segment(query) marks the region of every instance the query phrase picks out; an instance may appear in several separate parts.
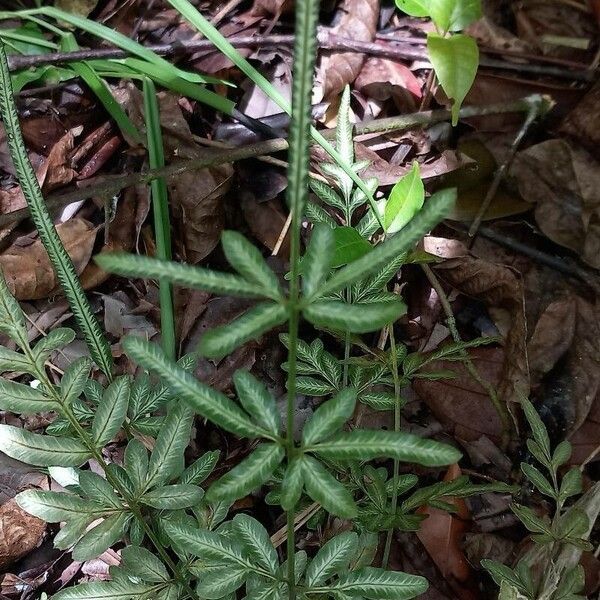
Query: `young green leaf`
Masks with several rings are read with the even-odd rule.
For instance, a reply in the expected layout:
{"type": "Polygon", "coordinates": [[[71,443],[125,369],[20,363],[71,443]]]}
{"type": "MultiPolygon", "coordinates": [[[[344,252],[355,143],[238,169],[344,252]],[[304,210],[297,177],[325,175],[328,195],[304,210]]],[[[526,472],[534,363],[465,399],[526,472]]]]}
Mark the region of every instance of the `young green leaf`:
{"type": "Polygon", "coordinates": [[[302,441],[305,446],[309,446],[326,438],[340,429],[352,415],[356,404],[357,393],[355,388],[345,388],[332,399],[321,404],[306,423],[303,430],[302,437],[302,441]]]}
{"type": "Polygon", "coordinates": [[[458,122],[459,114],[462,103],[474,82],[479,61],[479,51],[476,41],[468,35],[458,34],[447,38],[429,32],[427,42],[429,56],[437,76],[444,91],[452,102],[452,123],[454,127],[458,122]]]}
{"type": "Polygon", "coordinates": [[[13,382],[6,379],[0,379],[0,409],[6,411],[15,413],[30,414],[46,411],[56,411],[59,407],[55,401],[47,397],[41,389],[32,387],[28,385],[13,382]]]}
{"type": "Polygon", "coordinates": [[[95,558],[101,554],[121,538],[125,530],[129,517],[125,512],[121,514],[115,514],[106,518],[98,525],[87,532],[75,546],[72,553],[73,559],[81,562],[95,558]]]}
{"type": "Polygon", "coordinates": [[[303,457],[296,457],[289,462],[285,472],[281,487],[280,502],[284,510],[290,510],[297,502],[300,499],[304,485],[303,466],[303,457]]]}
{"type": "Polygon", "coordinates": [[[148,279],[163,279],[180,286],[208,291],[216,294],[243,297],[263,297],[263,292],[262,288],[236,275],[184,264],[147,257],[120,253],[102,253],[95,257],[95,262],[105,271],[124,276],[132,276],[148,279]]]}
{"type": "Polygon", "coordinates": [[[207,500],[213,501],[218,500],[232,501],[242,497],[259,487],[272,475],[275,469],[282,461],[284,457],[284,449],[278,444],[269,444],[265,443],[260,445],[248,456],[211,486],[207,493],[207,500]]]}
{"type": "Polygon", "coordinates": [[[37,490],[27,490],[18,494],[15,498],[17,503],[24,511],[41,519],[47,522],[54,523],[64,521],[68,521],[78,517],[88,517],[92,518],[102,515],[105,510],[102,506],[90,500],[86,500],[72,494],[37,490]]]}
{"type": "Polygon", "coordinates": [[[385,325],[395,320],[406,312],[406,306],[399,297],[395,296],[393,301],[376,302],[349,304],[341,301],[331,300],[318,300],[304,308],[303,315],[308,321],[317,326],[354,333],[366,333],[380,329],[385,325]]]}
{"type": "Polygon", "coordinates": [[[320,504],[329,512],[337,516],[344,518],[353,518],[357,513],[357,508],[352,496],[348,490],[325,468],[321,462],[308,455],[304,455],[301,460],[303,472],[303,477],[306,490],[309,496],[320,504]]]}
{"type": "Polygon", "coordinates": [[[396,0],[396,5],[400,10],[409,15],[415,17],[426,17],[430,15],[428,6],[429,0],[396,0]]]}
{"type": "Polygon", "coordinates": [[[131,384],[131,379],[127,376],[122,376],[115,379],[109,386],[105,392],[93,418],[91,431],[96,447],[100,448],[107,444],[116,434],[121,427],[126,417],[129,399],[131,384]]]}
{"type": "Polygon", "coordinates": [[[61,381],[60,388],[62,400],[67,405],[73,404],[81,395],[88,381],[91,367],[91,361],[86,357],[82,357],[71,363],[66,369],[61,381]]]}
{"type": "Polygon", "coordinates": [[[194,378],[191,374],[167,359],[158,346],[149,343],[137,337],[128,337],[124,340],[123,345],[128,355],[141,365],[158,375],[163,381],[168,383],[179,398],[188,404],[201,415],[228,431],[242,437],[257,437],[263,434],[262,430],[251,422],[247,415],[231,400],[226,396],[194,378]]]}
{"type": "Polygon", "coordinates": [[[381,457],[396,459],[428,466],[442,466],[455,463],[460,459],[461,453],[450,445],[419,437],[408,433],[379,430],[364,430],[356,429],[352,431],[339,433],[329,440],[313,445],[306,449],[326,458],[341,460],[368,460],[381,457]]]}
{"type": "Polygon", "coordinates": [[[333,584],[330,589],[352,596],[360,597],[370,600],[407,600],[421,595],[428,589],[428,581],[423,577],[396,571],[392,571],[371,567],[365,567],[358,570],[341,575],[338,581],[333,584]]]}
{"type": "Polygon", "coordinates": [[[228,261],[240,274],[246,280],[260,287],[263,291],[264,295],[278,301],[281,297],[281,291],[277,277],[268,265],[259,250],[241,234],[235,231],[225,231],[222,235],[221,241],[225,255],[228,261]]]}
{"type": "Polygon", "coordinates": [[[425,234],[443,219],[456,201],[456,190],[452,188],[439,191],[431,197],[417,214],[405,227],[401,236],[391,236],[384,242],[376,246],[369,254],[358,259],[336,272],[324,285],[321,291],[323,296],[344,289],[349,285],[367,276],[380,270],[403,253],[410,249],[423,238],[425,234]]]}
{"type": "Polygon", "coordinates": [[[353,262],[355,260],[364,256],[373,250],[373,247],[355,228],[347,226],[338,226],[333,229],[334,245],[334,250],[332,259],[330,264],[331,268],[337,268],[353,262]]]}
{"type": "Polygon", "coordinates": [[[429,0],[429,14],[437,27],[441,32],[454,31],[459,31],[464,29],[473,22],[480,18],[482,14],[481,5],[481,0],[429,0]]]}
{"type": "Polygon", "coordinates": [[[240,540],[253,563],[257,564],[275,576],[279,563],[277,553],[273,545],[270,540],[269,534],[259,521],[245,514],[237,514],[233,520],[233,528],[240,540]]]}
{"type": "Polygon", "coordinates": [[[358,535],[353,532],[344,532],[332,538],[321,547],[313,559],[309,564],[306,573],[306,582],[309,587],[314,587],[325,582],[329,578],[336,574],[340,574],[346,570],[351,559],[355,553],[358,547],[358,535]]]}
{"type": "Polygon", "coordinates": [[[121,566],[130,571],[132,575],[139,577],[142,581],[159,583],[169,581],[170,577],[163,563],[151,552],[143,547],[135,546],[126,546],[121,552],[122,561],[121,566]]]}
{"type": "Polygon", "coordinates": [[[542,421],[532,403],[527,398],[523,397],[521,400],[521,404],[530,427],[532,431],[533,437],[542,451],[548,465],[551,464],[551,455],[550,442],[546,427],[542,421]]]}
{"type": "Polygon", "coordinates": [[[321,224],[314,227],[306,252],[303,258],[302,268],[304,273],[303,280],[303,289],[304,295],[308,298],[318,295],[321,286],[329,274],[332,265],[331,264],[334,247],[334,238],[330,227],[321,224]]]}
{"type": "Polygon", "coordinates": [[[521,469],[526,476],[540,492],[551,498],[556,498],[556,492],[552,485],[542,473],[535,467],[523,462],[521,465],[521,469]]]}
{"type": "Polygon", "coordinates": [[[47,435],[39,435],[20,428],[8,425],[0,425],[0,450],[11,457],[26,463],[38,466],[79,466],[90,458],[92,454],[84,444],[76,439],[65,437],[54,437],[47,435]]]}
{"type": "Polygon", "coordinates": [[[191,507],[198,505],[204,494],[203,490],[195,485],[183,484],[174,484],[156,488],[146,493],[139,498],[140,502],[157,509],[176,510],[191,507]]]}
{"type": "Polygon", "coordinates": [[[264,384],[255,377],[248,371],[240,369],[236,371],[233,377],[234,384],[240,401],[242,405],[254,421],[267,431],[277,435],[279,434],[281,417],[276,405],[276,401],[272,394],[268,391],[264,384]]]}
{"type": "Polygon", "coordinates": [[[423,206],[425,195],[424,185],[420,175],[419,163],[415,161],[412,166],[411,170],[397,182],[391,191],[385,207],[384,218],[384,224],[387,235],[396,233],[406,225],[423,206]]]}
{"type": "Polygon", "coordinates": [[[202,336],[198,349],[201,355],[210,358],[222,358],[246,342],[258,338],[266,332],[285,322],[287,318],[287,308],[283,305],[268,302],[264,302],[257,305],[232,322],[222,326],[213,328],[202,336]]]}

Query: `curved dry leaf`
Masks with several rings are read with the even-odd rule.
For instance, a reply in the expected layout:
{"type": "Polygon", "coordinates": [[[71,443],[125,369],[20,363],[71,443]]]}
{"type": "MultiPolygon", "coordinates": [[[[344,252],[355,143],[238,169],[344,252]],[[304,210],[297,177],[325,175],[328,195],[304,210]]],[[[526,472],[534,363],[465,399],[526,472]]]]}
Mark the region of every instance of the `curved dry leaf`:
{"type": "Polygon", "coordinates": [[[0,570],[1,570],[28,553],[38,545],[45,531],[46,526],[45,522],[23,511],[17,504],[16,500],[12,499],[0,506],[0,570]]]}
{"type": "MultiPolygon", "coordinates": [[[[358,76],[365,60],[365,55],[360,53],[331,51],[323,54],[317,70],[317,80],[320,84],[315,91],[315,102],[330,98],[340,93],[347,84],[351,84],[358,76]]],[[[338,23],[329,31],[333,34],[358,41],[372,42],[375,36],[379,11],[379,0],[345,0],[339,9],[340,17],[338,23]]]]}
{"type": "MultiPolygon", "coordinates": [[[[591,88],[577,105],[566,117],[560,127],[560,133],[570,138],[574,138],[578,141],[591,153],[597,158],[600,158],[600,81],[591,88]]],[[[600,14],[600,0],[597,0],[598,10],[600,14]]]]}
{"type": "MultiPolygon", "coordinates": [[[[59,283],[42,243],[39,239],[27,245],[18,245],[27,238],[21,238],[0,255],[0,266],[12,294],[19,300],[34,300],[48,297],[58,291],[59,283]]],[[[97,233],[97,229],[89,222],[83,219],[75,218],[56,226],[58,234],[74,264],[77,273],[81,274],[83,270],[90,260],[97,233]]]]}

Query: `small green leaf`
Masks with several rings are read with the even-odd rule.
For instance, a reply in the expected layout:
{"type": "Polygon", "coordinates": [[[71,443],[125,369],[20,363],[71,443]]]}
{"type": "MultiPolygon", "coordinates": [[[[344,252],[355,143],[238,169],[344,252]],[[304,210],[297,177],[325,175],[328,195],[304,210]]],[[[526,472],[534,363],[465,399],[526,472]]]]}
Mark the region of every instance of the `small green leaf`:
{"type": "Polygon", "coordinates": [[[222,235],[221,241],[225,255],[229,263],[248,281],[260,287],[264,292],[266,296],[276,300],[281,299],[281,292],[278,280],[272,269],[267,264],[259,250],[241,234],[235,231],[225,231],[222,235]]]}
{"type": "Polygon", "coordinates": [[[474,39],[466,35],[458,34],[447,38],[429,32],[427,42],[429,56],[437,76],[444,91],[452,102],[452,125],[457,125],[461,106],[475,79],[479,60],[479,52],[477,44],[474,39]]]}
{"type": "Polygon", "coordinates": [[[238,567],[234,565],[228,565],[225,567],[218,567],[210,570],[203,575],[197,585],[197,591],[201,598],[209,600],[225,598],[227,600],[235,598],[235,592],[244,582],[248,576],[248,569],[243,567],[238,567]]]}
{"type": "Polygon", "coordinates": [[[429,16],[428,0],[396,0],[396,5],[400,10],[409,15],[415,17],[425,17],[429,16]]]}
{"type": "Polygon", "coordinates": [[[334,245],[334,252],[331,261],[331,268],[338,268],[354,261],[355,260],[364,256],[373,250],[373,247],[355,228],[347,226],[338,226],[333,229],[334,245]]]}
{"type": "Polygon", "coordinates": [[[72,494],[37,490],[26,490],[15,497],[17,504],[25,511],[47,522],[52,523],[71,520],[77,517],[89,517],[100,516],[104,511],[103,507],[92,501],[81,498],[72,494]]]}
{"type": "Polygon", "coordinates": [[[526,397],[521,398],[521,402],[525,415],[533,434],[534,439],[537,443],[542,451],[548,465],[551,464],[551,455],[550,442],[547,430],[539,415],[531,402],[526,397]]]}
{"type": "Polygon", "coordinates": [[[69,365],[62,378],[60,386],[61,395],[64,402],[68,405],[70,405],[79,398],[87,384],[92,363],[87,357],[82,357],[69,365]]]}
{"type": "Polygon", "coordinates": [[[572,496],[582,493],[582,474],[579,468],[576,467],[569,470],[564,476],[560,486],[559,497],[563,501],[572,496]]]}
{"type": "Polygon", "coordinates": [[[304,483],[309,496],[320,504],[330,513],[343,518],[353,518],[357,513],[357,508],[352,496],[348,490],[325,468],[321,462],[308,455],[304,455],[301,460],[304,483]]]}
{"type": "Polygon", "coordinates": [[[0,372],[10,371],[20,373],[33,373],[35,369],[31,363],[24,355],[4,347],[0,345],[0,372]]]}
{"type": "Polygon", "coordinates": [[[79,475],[79,484],[85,496],[107,508],[120,510],[124,508],[120,499],[115,492],[112,485],[105,479],[99,475],[91,471],[81,471],[79,475]]]}
{"type": "Polygon", "coordinates": [[[567,462],[571,456],[572,450],[571,443],[565,440],[561,442],[556,447],[552,456],[552,465],[555,470],[567,462]]]}
{"type": "Polygon", "coordinates": [[[180,483],[198,485],[204,481],[212,472],[218,461],[221,452],[217,450],[213,450],[205,453],[184,470],[180,478],[180,483]]]}
{"type": "Polygon", "coordinates": [[[276,405],[276,401],[272,394],[266,389],[265,385],[250,373],[249,371],[240,369],[236,371],[233,377],[234,384],[240,401],[245,409],[254,421],[267,431],[276,435],[279,433],[281,417],[276,405]]]}
{"type": "Polygon", "coordinates": [[[297,458],[293,458],[288,465],[285,472],[281,487],[280,503],[284,510],[290,510],[297,502],[301,496],[304,485],[303,466],[302,462],[304,458],[301,457],[297,458]]]}
{"type": "Polygon", "coordinates": [[[392,234],[396,233],[406,225],[422,207],[424,202],[425,194],[423,182],[420,175],[419,163],[415,161],[410,171],[397,182],[391,191],[385,207],[384,218],[384,225],[388,234],[392,234]]]}
{"type": "Polygon", "coordinates": [[[129,399],[131,384],[131,379],[127,376],[122,376],[115,379],[109,386],[105,392],[94,417],[91,431],[96,447],[100,448],[107,444],[116,434],[120,429],[126,417],[129,399]]]}
{"type": "Polygon", "coordinates": [[[135,582],[128,579],[120,580],[85,583],[63,589],[52,596],[52,600],[133,600],[139,598],[147,598],[149,594],[153,594],[154,586],[135,582]]]}
{"type": "Polygon", "coordinates": [[[4,275],[0,269],[0,332],[4,333],[14,341],[22,348],[26,347],[28,342],[27,331],[24,314],[18,302],[11,293],[6,283],[4,275]]]}
{"type": "Polygon", "coordinates": [[[481,0],[429,0],[429,14],[439,30],[442,32],[463,30],[482,16],[481,4],[481,0]]]}
{"type": "Polygon", "coordinates": [[[534,533],[541,533],[551,535],[551,531],[547,523],[535,514],[535,512],[530,508],[513,502],[511,509],[528,530],[534,533]]]}
{"type": "Polygon", "coordinates": [[[542,473],[538,469],[533,466],[523,462],[521,465],[521,469],[526,476],[540,492],[551,498],[556,498],[556,493],[552,485],[542,473]]]}
{"type": "Polygon", "coordinates": [[[56,411],[59,407],[55,401],[47,397],[41,389],[18,383],[5,379],[0,379],[0,409],[14,413],[31,414],[46,411],[56,411]]]}
{"type": "Polygon", "coordinates": [[[140,502],[157,509],[178,510],[198,505],[204,494],[203,490],[195,485],[183,484],[174,484],[156,488],[146,493],[139,498],[140,502]]]}
{"type": "Polygon", "coordinates": [[[241,542],[244,546],[252,562],[259,565],[274,575],[279,565],[277,553],[271,541],[268,533],[259,521],[245,514],[237,514],[233,520],[233,527],[241,542]]]}
{"type": "Polygon", "coordinates": [[[55,547],[60,550],[66,550],[73,547],[83,536],[87,531],[91,523],[95,521],[97,517],[86,515],[79,515],[70,518],[60,529],[54,538],[53,543],[55,547]]]}
{"type": "Polygon", "coordinates": [[[356,429],[352,431],[340,433],[331,439],[314,445],[305,449],[327,458],[341,460],[368,460],[376,458],[393,458],[426,466],[442,466],[455,463],[460,459],[461,453],[450,445],[419,437],[408,433],[379,430],[364,430],[356,429]]]}
{"type": "Polygon", "coordinates": [[[279,444],[264,444],[260,445],[248,456],[211,486],[207,494],[207,500],[213,501],[218,500],[232,501],[242,497],[259,487],[272,475],[276,467],[282,462],[285,452],[279,444]]]}
{"type": "Polygon", "coordinates": [[[146,582],[168,582],[170,578],[166,568],[160,560],[151,552],[143,547],[135,546],[126,546],[121,552],[122,561],[121,566],[127,569],[135,576],[146,582]]]}
{"type": "Polygon", "coordinates": [[[64,347],[70,343],[75,339],[75,331],[69,328],[59,327],[49,332],[48,334],[37,342],[33,350],[36,360],[42,363],[46,361],[52,352],[56,350],[64,347]]]}
{"type": "Polygon", "coordinates": [[[587,535],[590,525],[589,518],[585,511],[575,506],[568,509],[567,511],[558,521],[555,532],[558,539],[580,539],[587,535]]]}
{"type": "Polygon", "coordinates": [[[387,324],[394,321],[400,316],[406,312],[406,306],[399,297],[395,296],[393,301],[361,303],[351,304],[334,300],[320,300],[312,303],[303,310],[304,317],[313,324],[319,327],[329,328],[340,331],[346,331],[354,333],[365,333],[378,330],[387,324]]]}
{"type": "Polygon", "coordinates": [[[101,554],[119,540],[124,533],[129,517],[129,515],[123,513],[113,515],[105,519],[98,525],[87,532],[75,546],[72,552],[73,559],[81,562],[95,558],[101,554]]]}
{"type": "Polygon", "coordinates": [[[54,437],[47,435],[39,435],[20,428],[8,425],[0,425],[0,450],[9,456],[26,463],[38,466],[79,466],[90,458],[92,454],[79,440],[66,437],[54,437]]]}
{"type": "Polygon", "coordinates": [[[308,586],[313,587],[323,583],[335,574],[339,574],[348,569],[349,562],[356,551],[358,547],[358,535],[353,532],[344,532],[332,538],[321,547],[313,559],[309,564],[306,573],[306,581],[308,586]]]}
{"type": "Polygon", "coordinates": [[[136,491],[139,491],[145,488],[146,480],[148,473],[148,452],[141,442],[136,439],[131,439],[125,449],[124,456],[124,466],[131,479],[136,491]]]}
{"type": "Polygon", "coordinates": [[[312,234],[305,254],[302,261],[303,279],[303,292],[306,297],[317,296],[332,267],[332,261],[335,244],[334,236],[330,227],[320,224],[314,226],[312,234]]]}
{"type": "Polygon", "coordinates": [[[222,326],[213,328],[202,336],[198,349],[201,355],[210,358],[222,358],[238,347],[251,340],[258,339],[261,335],[286,321],[287,317],[287,310],[285,306],[269,302],[265,302],[257,305],[232,322],[222,326]]]}
{"type": "Polygon", "coordinates": [[[583,597],[576,595],[584,591],[585,583],[585,572],[582,565],[578,565],[573,568],[568,570],[562,574],[558,587],[552,597],[552,600],[578,600],[583,597]]]}
{"type": "Polygon", "coordinates": [[[355,407],[357,394],[355,388],[345,388],[332,399],[321,404],[306,423],[303,430],[302,439],[304,445],[309,446],[326,438],[340,429],[352,415],[355,407]]]}
{"type": "Polygon", "coordinates": [[[482,559],[481,564],[490,574],[494,581],[499,586],[501,586],[502,582],[505,581],[517,588],[520,592],[525,593],[525,589],[522,584],[517,574],[510,568],[496,561],[488,559],[482,559]]]}
{"type": "Polygon", "coordinates": [[[423,577],[396,571],[392,571],[371,567],[365,567],[358,570],[341,575],[338,581],[332,585],[331,589],[344,593],[352,597],[356,596],[371,600],[406,600],[414,598],[424,593],[428,587],[428,581],[423,577]]]}

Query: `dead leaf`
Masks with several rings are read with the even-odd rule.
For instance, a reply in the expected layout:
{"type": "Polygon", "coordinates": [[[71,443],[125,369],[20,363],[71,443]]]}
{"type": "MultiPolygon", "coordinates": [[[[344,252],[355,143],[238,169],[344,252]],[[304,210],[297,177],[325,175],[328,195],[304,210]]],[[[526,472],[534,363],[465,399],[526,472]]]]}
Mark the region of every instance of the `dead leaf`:
{"type": "MultiPolygon", "coordinates": [[[[246,194],[242,196],[241,203],[242,211],[250,229],[255,238],[272,251],[275,249],[278,240],[284,228],[286,221],[286,216],[284,215],[278,202],[274,200],[266,202],[258,202],[254,195],[246,194]]],[[[289,257],[290,245],[290,238],[288,232],[279,251],[278,255],[284,258],[289,257]]]]}
{"type": "Polygon", "coordinates": [[[17,505],[16,500],[12,499],[0,506],[0,570],[1,570],[28,553],[38,545],[45,531],[46,523],[24,511],[17,505]]]}
{"type": "MultiPolygon", "coordinates": [[[[600,83],[596,83],[586,94],[571,112],[565,118],[560,128],[560,133],[570,138],[574,138],[586,148],[591,153],[600,161],[600,83]]],[[[600,12],[600,0],[598,0],[598,8],[600,12]]]]}
{"type": "MultiPolygon", "coordinates": [[[[0,268],[4,274],[10,291],[20,300],[29,300],[45,298],[58,291],[58,281],[42,243],[39,239],[32,242],[26,238],[20,238],[0,255],[0,268]]],[[[77,273],[81,274],[83,270],[90,260],[97,232],[96,228],[89,222],[83,219],[75,218],[56,226],[60,238],[75,267],[77,273]]]]}
{"type": "MultiPolygon", "coordinates": [[[[327,100],[341,92],[347,84],[352,83],[360,73],[365,57],[363,53],[341,52],[330,52],[323,52],[317,71],[317,79],[319,83],[316,87],[314,102],[319,102],[323,99],[327,100]]],[[[341,6],[338,10],[339,20],[331,30],[332,34],[359,41],[372,42],[376,33],[377,21],[379,14],[379,0],[344,0],[341,6]]]]}
{"type": "Polygon", "coordinates": [[[99,0],[55,0],[55,5],[56,7],[69,13],[86,17],[93,11],[99,0]]]}
{"type": "Polygon", "coordinates": [[[584,150],[570,145],[562,140],[555,139],[540,143],[518,153],[511,169],[511,174],[516,178],[519,190],[524,199],[535,204],[535,218],[543,233],[553,241],[579,253],[584,261],[596,268],[600,268],[600,169],[598,163],[584,150]]]}

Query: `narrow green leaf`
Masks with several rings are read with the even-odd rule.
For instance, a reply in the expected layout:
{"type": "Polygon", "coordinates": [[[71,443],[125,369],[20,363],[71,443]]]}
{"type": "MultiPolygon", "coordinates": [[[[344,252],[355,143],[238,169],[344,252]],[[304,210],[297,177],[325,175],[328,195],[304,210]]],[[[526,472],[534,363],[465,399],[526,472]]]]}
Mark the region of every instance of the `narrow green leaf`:
{"type": "Polygon", "coordinates": [[[305,424],[302,435],[302,441],[305,446],[309,446],[313,444],[321,441],[334,433],[340,429],[352,415],[356,404],[357,394],[356,389],[352,388],[344,388],[332,399],[321,404],[305,424]]]}
{"type": "Polygon", "coordinates": [[[5,379],[0,379],[0,409],[9,412],[25,414],[33,414],[45,411],[54,411],[58,410],[59,406],[55,401],[47,397],[40,388],[35,389],[28,385],[18,383],[5,379]]]}
{"type": "Polygon", "coordinates": [[[589,531],[590,525],[589,517],[584,510],[576,506],[573,506],[559,519],[556,528],[556,537],[559,539],[580,539],[587,535],[589,531]]]}
{"type": "Polygon", "coordinates": [[[17,503],[24,511],[41,519],[47,522],[53,523],[70,520],[77,517],[87,517],[100,516],[104,511],[103,507],[92,501],[81,498],[72,494],[37,490],[27,490],[18,494],[15,498],[17,503]]]}
{"type": "Polygon", "coordinates": [[[571,456],[572,450],[571,443],[566,440],[560,442],[557,447],[556,447],[552,456],[552,467],[556,470],[561,466],[567,462],[571,456]]]}
{"type": "Polygon", "coordinates": [[[265,302],[257,305],[229,324],[214,328],[204,334],[201,339],[198,349],[201,355],[210,358],[222,358],[246,342],[258,338],[266,332],[286,321],[287,317],[287,311],[286,306],[269,302],[265,302]]]}
{"type": "Polygon", "coordinates": [[[52,596],[52,600],[132,600],[137,598],[148,597],[148,594],[152,594],[156,586],[133,582],[130,580],[117,580],[113,581],[109,581],[85,583],[63,589],[52,596]]]}
{"type": "Polygon", "coordinates": [[[207,493],[207,500],[214,501],[218,500],[231,501],[238,499],[258,488],[272,475],[275,469],[282,461],[284,457],[284,450],[280,445],[264,443],[260,445],[248,456],[211,486],[207,493]]]}
{"type": "Polygon", "coordinates": [[[109,272],[124,276],[133,276],[148,279],[163,279],[181,287],[199,289],[217,294],[244,297],[263,297],[263,289],[238,276],[228,273],[153,258],[122,253],[102,253],[95,257],[95,261],[101,268],[109,272]]]}
{"type": "Polygon", "coordinates": [[[245,413],[228,397],[194,378],[191,374],[167,359],[157,346],[135,337],[128,337],[122,342],[127,354],[141,365],[160,376],[163,381],[168,383],[179,398],[188,404],[201,415],[223,428],[241,437],[258,437],[264,433],[259,427],[253,424],[245,413]]]}
{"type": "Polygon", "coordinates": [[[331,229],[326,225],[319,224],[314,227],[302,264],[303,274],[303,291],[305,296],[309,298],[318,295],[320,286],[322,285],[329,274],[331,267],[331,263],[334,246],[334,240],[331,229]]]}
{"type": "Polygon", "coordinates": [[[358,547],[358,535],[353,532],[344,532],[332,538],[321,547],[313,559],[309,564],[306,573],[306,582],[309,587],[313,587],[324,582],[335,574],[340,574],[347,569],[351,559],[355,553],[358,547]]]}
{"type": "Polygon", "coordinates": [[[68,366],[61,380],[60,388],[61,396],[65,404],[69,406],[79,399],[85,388],[88,380],[91,368],[91,362],[87,357],[83,357],[76,360],[68,366]]]}
{"type": "Polygon", "coordinates": [[[278,436],[280,428],[281,417],[275,399],[262,382],[252,375],[249,371],[240,369],[236,371],[233,377],[234,384],[240,401],[246,411],[256,423],[266,430],[278,436]]]}
{"type": "Polygon", "coordinates": [[[105,519],[98,525],[87,532],[75,546],[72,553],[73,559],[81,562],[95,558],[101,554],[115,543],[123,536],[129,517],[127,514],[115,514],[105,519]]]}
{"type": "Polygon", "coordinates": [[[421,595],[428,589],[428,581],[423,577],[396,571],[389,571],[372,567],[364,567],[364,568],[342,575],[336,583],[332,585],[331,589],[345,593],[352,597],[356,596],[372,600],[407,600],[421,595]]]}
{"type": "Polygon", "coordinates": [[[542,421],[532,403],[527,398],[523,397],[521,400],[521,404],[535,440],[541,449],[548,464],[551,464],[551,455],[550,442],[546,427],[542,421]]]}
{"type": "Polygon", "coordinates": [[[11,457],[26,463],[38,466],[79,466],[90,458],[92,454],[79,440],[66,437],[54,437],[47,435],[39,435],[20,428],[8,425],[0,425],[0,450],[11,457]]]}
{"type": "Polygon", "coordinates": [[[96,520],[97,516],[83,515],[77,515],[71,517],[60,529],[53,539],[53,543],[54,547],[60,550],[66,550],[72,548],[85,534],[92,522],[96,520]]]}
{"type": "Polygon", "coordinates": [[[427,466],[442,466],[455,463],[460,459],[461,453],[450,445],[419,437],[408,433],[379,430],[364,430],[356,429],[352,431],[340,433],[330,440],[316,444],[305,450],[312,451],[326,458],[342,460],[368,460],[376,458],[394,458],[402,461],[411,462],[427,466]]]}
{"type": "Polygon", "coordinates": [[[277,553],[271,541],[268,533],[259,521],[245,514],[237,514],[233,520],[233,527],[241,542],[244,546],[252,562],[259,565],[275,576],[279,563],[277,553]]]}
{"type": "Polygon", "coordinates": [[[505,581],[517,588],[520,592],[525,593],[525,590],[522,583],[514,570],[496,561],[488,559],[482,559],[481,564],[489,573],[497,585],[501,586],[502,582],[505,581]]]}
{"type": "Polygon", "coordinates": [[[134,438],[130,440],[125,449],[124,456],[124,466],[130,477],[135,488],[136,492],[146,488],[146,478],[148,474],[148,452],[141,442],[134,438]]]}
{"type": "Polygon", "coordinates": [[[306,319],[316,326],[354,333],[365,333],[377,330],[394,321],[406,312],[406,306],[399,297],[395,296],[396,300],[392,301],[349,304],[341,301],[329,300],[320,300],[312,303],[303,309],[303,314],[306,319]]]}
{"type": "Polygon", "coordinates": [[[100,448],[107,444],[116,434],[121,427],[126,417],[131,386],[131,379],[127,376],[122,376],[115,379],[109,386],[105,392],[93,418],[91,431],[96,447],[100,448]]]}
{"type": "MultiPolygon", "coordinates": [[[[11,293],[6,283],[3,272],[0,269],[0,332],[4,333],[10,338],[17,343],[20,348],[25,348],[28,344],[27,329],[24,314],[18,302],[11,293]]],[[[13,98],[7,98],[9,104],[13,98]]],[[[10,106],[3,110],[11,110],[10,106]]],[[[1,100],[5,96],[0,96],[1,100]]]]}
{"type": "Polygon", "coordinates": [[[419,163],[414,160],[411,170],[398,181],[392,189],[389,196],[385,207],[384,218],[384,224],[386,229],[386,233],[391,234],[396,233],[406,225],[423,206],[425,195],[424,185],[420,175],[419,163]]]}
{"type": "Polygon", "coordinates": [[[195,485],[183,484],[174,484],[153,489],[139,498],[140,502],[157,509],[176,510],[191,507],[198,505],[204,494],[203,490],[195,485]]]}
{"type": "Polygon", "coordinates": [[[221,452],[217,450],[213,450],[205,453],[184,470],[180,478],[180,483],[198,485],[204,481],[212,472],[218,461],[221,452]]]}
{"type": "Polygon", "coordinates": [[[183,455],[190,439],[192,425],[194,417],[193,411],[183,402],[178,402],[169,412],[159,433],[151,455],[149,461],[145,485],[145,489],[150,489],[155,486],[161,485],[177,476],[183,470],[183,455]]]}
{"type": "Polygon", "coordinates": [[[356,260],[339,270],[326,282],[321,291],[323,296],[344,289],[349,285],[369,275],[378,271],[402,254],[411,249],[431,229],[447,215],[456,200],[456,189],[447,189],[436,193],[426,202],[424,206],[404,228],[402,235],[391,236],[384,242],[378,245],[367,255],[356,260]]]}
{"type": "Polygon", "coordinates": [[[352,496],[348,490],[325,468],[321,462],[308,455],[304,455],[301,460],[303,472],[303,477],[306,490],[309,496],[320,504],[330,513],[343,518],[353,518],[357,513],[357,508],[352,496]]]}
{"type": "Polygon", "coordinates": [[[143,547],[135,546],[126,546],[121,552],[122,562],[121,566],[127,568],[136,576],[146,582],[156,583],[169,581],[170,578],[166,568],[160,560],[151,552],[143,547]]]}
{"type": "Polygon", "coordinates": [[[468,35],[457,34],[450,37],[443,37],[434,33],[428,33],[427,43],[429,56],[437,76],[444,91],[452,102],[452,123],[454,127],[458,122],[460,108],[475,79],[479,61],[479,51],[476,41],[468,35]]]}
{"type": "Polygon", "coordinates": [[[281,486],[280,499],[281,506],[285,510],[290,510],[294,506],[300,498],[304,485],[302,457],[292,459],[287,466],[281,486]]]}
{"type": "Polygon", "coordinates": [[[260,251],[241,234],[235,231],[226,231],[222,233],[221,241],[225,255],[228,261],[240,274],[245,279],[261,288],[266,296],[275,300],[281,299],[281,292],[278,279],[263,257],[260,251]]]}
{"type": "Polygon", "coordinates": [[[547,523],[535,514],[535,512],[530,508],[516,503],[512,503],[510,508],[528,530],[534,533],[541,533],[551,535],[551,531],[547,523]]]}
{"type": "Polygon", "coordinates": [[[556,498],[556,492],[552,485],[544,475],[535,467],[523,462],[521,464],[521,469],[525,475],[536,488],[542,493],[551,498],[556,498]]]}
{"type": "Polygon", "coordinates": [[[24,355],[4,347],[0,345],[0,372],[10,371],[20,373],[29,373],[34,374],[35,370],[34,366],[30,362],[24,355]]]}
{"type": "Polygon", "coordinates": [[[364,256],[373,250],[373,246],[353,227],[343,226],[338,226],[333,229],[334,245],[334,252],[331,261],[331,268],[338,268],[354,261],[364,256]]]}

